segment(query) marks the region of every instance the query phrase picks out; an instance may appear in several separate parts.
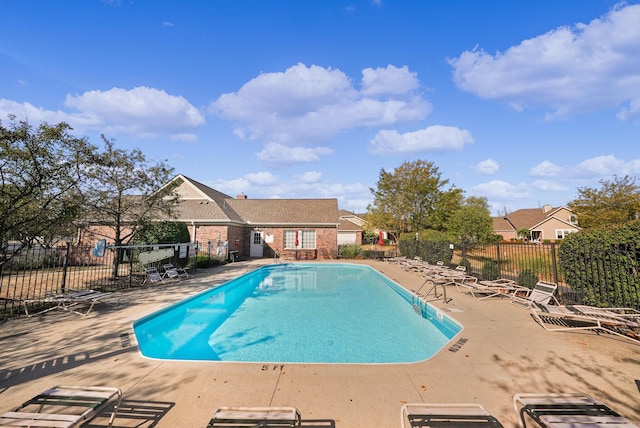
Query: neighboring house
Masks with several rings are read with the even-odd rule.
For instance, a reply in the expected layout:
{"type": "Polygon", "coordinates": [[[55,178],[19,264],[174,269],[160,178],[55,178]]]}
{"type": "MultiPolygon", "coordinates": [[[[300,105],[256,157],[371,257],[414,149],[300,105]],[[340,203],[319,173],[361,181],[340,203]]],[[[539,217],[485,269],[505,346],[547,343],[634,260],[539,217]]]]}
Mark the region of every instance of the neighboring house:
{"type": "Polygon", "coordinates": [[[501,235],[504,240],[518,239],[517,231],[523,229],[528,229],[531,233],[530,239],[536,242],[561,240],[567,235],[571,233],[575,233],[581,230],[577,223],[576,216],[572,211],[565,207],[553,208],[548,204],[540,208],[517,210],[505,216],[493,217],[493,231],[495,235],[501,235]]]}
{"type": "Polygon", "coordinates": [[[238,251],[240,256],[257,257],[273,257],[278,250],[283,256],[294,259],[335,259],[337,255],[338,199],[251,199],[244,195],[233,198],[180,174],[171,181],[180,183],[176,190],[180,196],[179,214],[177,220],[188,224],[192,241],[202,243],[206,242],[218,248],[226,242],[230,251],[238,251]]]}
{"type": "Polygon", "coordinates": [[[339,210],[339,222],[337,236],[337,241],[338,245],[351,244],[360,245],[362,244],[364,219],[353,213],[345,210],[339,210]]]}
{"type": "Polygon", "coordinates": [[[181,196],[176,212],[178,217],[174,220],[185,223],[188,227],[192,242],[199,243],[201,251],[208,251],[213,254],[226,257],[227,252],[236,252],[239,257],[274,257],[276,251],[290,259],[337,259],[337,233],[339,220],[337,199],[251,199],[244,195],[240,195],[234,198],[180,174],[164,186],[177,184],[175,191],[181,196]]]}

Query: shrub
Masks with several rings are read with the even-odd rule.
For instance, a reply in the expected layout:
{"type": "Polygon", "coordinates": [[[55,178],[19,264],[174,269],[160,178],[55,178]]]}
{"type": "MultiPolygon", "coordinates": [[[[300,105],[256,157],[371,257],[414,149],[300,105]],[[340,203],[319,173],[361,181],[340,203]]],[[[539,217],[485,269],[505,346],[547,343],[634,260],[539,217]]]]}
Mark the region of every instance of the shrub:
{"type": "Polygon", "coordinates": [[[500,276],[499,268],[497,262],[493,260],[488,260],[484,262],[482,268],[481,275],[484,280],[494,280],[499,278],[500,276]]]}
{"type": "Polygon", "coordinates": [[[338,253],[339,257],[353,259],[357,257],[364,257],[364,251],[361,246],[354,244],[343,244],[338,247],[338,253]]]}
{"type": "Polygon", "coordinates": [[[533,271],[528,269],[524,269],[520,274],[517,281],[518,285],[529,288],[533,288],[538,281],[538,275],[533,271]]]}

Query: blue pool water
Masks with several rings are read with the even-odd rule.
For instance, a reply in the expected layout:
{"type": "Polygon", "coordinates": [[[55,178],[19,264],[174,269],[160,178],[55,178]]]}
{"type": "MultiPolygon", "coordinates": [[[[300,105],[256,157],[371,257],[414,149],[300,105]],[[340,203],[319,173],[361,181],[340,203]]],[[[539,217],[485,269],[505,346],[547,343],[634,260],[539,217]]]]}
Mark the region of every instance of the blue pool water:
{"type": "Polygon", "coordinates": [[[445,346],[462,329],[459,324],[430,305],[425,308],[426,320],[412,309],[410,292],[368,266],[336,263],[318,264],[293,263],[266,266],[159,311],[135,322],[134,329],[140,350],[144,356],[160,359],[259,362],[340,363],[401,363],[421,361],[429,358],[445,346]]]}

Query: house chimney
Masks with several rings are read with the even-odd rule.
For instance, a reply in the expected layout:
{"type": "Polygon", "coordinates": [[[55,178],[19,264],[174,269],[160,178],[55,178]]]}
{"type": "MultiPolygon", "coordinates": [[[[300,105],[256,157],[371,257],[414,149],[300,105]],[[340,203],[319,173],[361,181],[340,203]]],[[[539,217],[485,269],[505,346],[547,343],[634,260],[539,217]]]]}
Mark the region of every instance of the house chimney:
{"type": "Polygon", "coordinates": [[[236,199],[240,200],[244,200],[247,199],[247,195],[241,194],[236,196],[236,199]]]}
{"type": "Polygon", "coordinates": [[[545,213],[550,211],[551,209],[552,211],[552,206],[547,204],[543,206],[543,212],[545,213]]]}

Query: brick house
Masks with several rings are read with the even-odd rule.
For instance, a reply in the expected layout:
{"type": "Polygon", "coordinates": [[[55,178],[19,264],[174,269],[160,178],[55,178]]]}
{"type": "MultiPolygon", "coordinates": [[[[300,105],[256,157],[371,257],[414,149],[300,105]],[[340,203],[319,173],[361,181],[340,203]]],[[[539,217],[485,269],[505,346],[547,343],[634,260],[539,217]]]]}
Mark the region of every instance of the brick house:
{"type": "Polygon", "coordinates": [[[493,217],[493,234],[502,236],[504,240],[518,239],[517,231],[523,229],[528,229],[530,232],[530,239],[536,242],[561,240],[568,234],[577,232],[582,229],[577,225],[576,215],[566,207],[554,208],[549,205],[539,208],[517,210],[505,216],[493,217]]]}
{"type": "Polygon", "coordinates": [[[183,175],[177,175],[168,184],[177,184],[176,191],[180,196],[176,220],[185,223],[188,227],[192,242],[198,242],[202,250],[220,253],[228,251],[237,251],[239,257],[274,257],[276,250],[289,259],[337,259],[337,238],[339,219],[337,199],[251,199],[245,195],[231,197],[183,175]]]}

